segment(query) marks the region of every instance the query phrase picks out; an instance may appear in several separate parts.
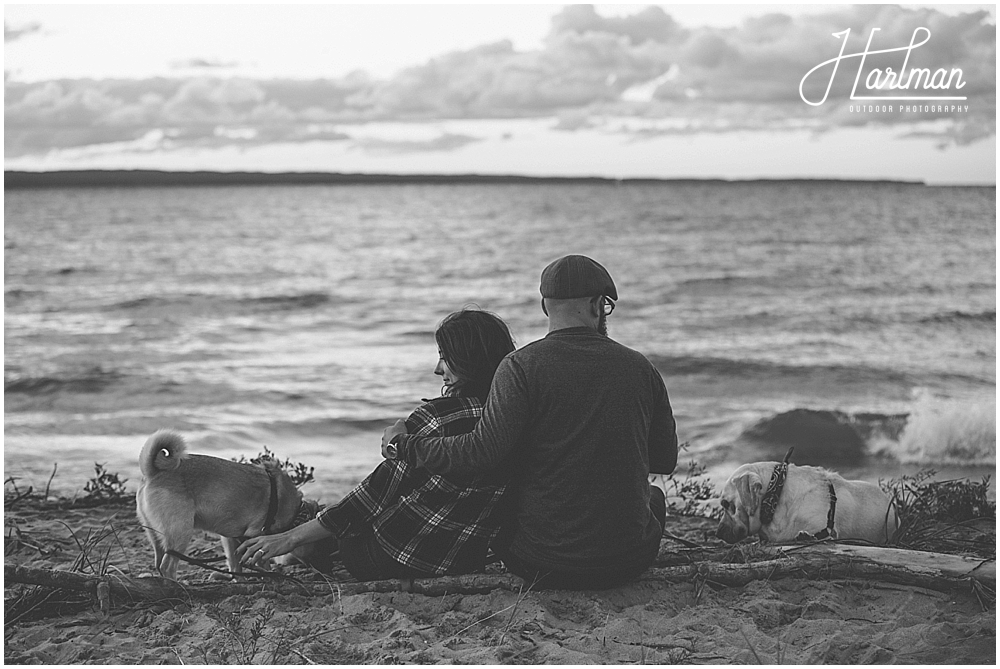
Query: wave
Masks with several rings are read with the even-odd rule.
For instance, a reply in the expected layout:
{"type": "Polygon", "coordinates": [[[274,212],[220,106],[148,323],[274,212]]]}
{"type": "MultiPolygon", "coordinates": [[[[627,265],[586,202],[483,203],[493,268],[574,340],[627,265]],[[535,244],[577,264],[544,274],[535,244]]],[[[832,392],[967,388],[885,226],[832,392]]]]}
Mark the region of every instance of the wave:
{"type": "Polygon", "coordinates": [[[961,311],[952,311],[939,313],[920,319],[920,323],[950,324],[951,323],[976,323],[991,324],[995,325],[996,321],[996,316],[995,309],[976,313],[972,313],[961,311]]]}
{"type": "Polygon", "coordinates": [[[781,460],[789,447],[795,447],[791,461],[797,464],[824,465],[860,464],[872,457],[932,467],[946,465],[996,465],[996,401],[964,402],[922,397],[910,413],[891,414],[873,413],[848,413],[832,410],[796,409],[767,417],[742,431],[740,438],[760,446],[765,456],[781,460]]]}
{"type": "Polygon", "coordinates": [[[50,274],[61,276],[66,276],[78,273],[93,274],[97,274],[101,272],[99,268],[91,266],[79,267],[67,266],[59,269],[51,271],[50,274]]]}
{"type": "Polygon", "coordinates": [[[9,308],[14,307],[20,304],[28,298],[44,295],[44,291],[40,290],[36,290],[15,288],[15,289],[6,290],[4,294],[5,300],[5,308],[9,308]]]}
{"type": "Polygon", "coordinates": [[[664,356],[650,355],[648,357],[655,367],[667,376],[690,376],[703,375],[715,377],[726,377],[747,378],[760,380],[798,378],[814,381],[824,377],[833,383],[857,383],[886,382],[908,385],[914,381],[909,375],[891,370],[869,367],[837,365],[824,366],[810,365],[796,365],[755,360],[737,360],[718,358],[690,356],[664,356]]]}
{"type": "Polygon", "coordinates": [[[105,307],[105,311],[174,311],[194,314],[207,313],[244,312],[249,308],[255,311],[309,310],[329,304],[334,301],[330,294],[323,292],[304,292],[282,295],[270,295],[248,298],[237,298],[204,294],[190,294],[166,297],[162,296],[147,296],[115,303],[105,307]]]}
{"type": "Polygon", "coordinates": [[[332,437],[363,432],[376,432],[380,433],[398,419],[399,415],[388,415],[384,417],[372,418],[326,418],[297,421],[272,421],[255,423],[255,428],[277,435],[304,437],[332,437]]]}
{"type": "Polygon", "coordinates": [[[771,450],[772,455],[778,457],[781,448],[794,447],[793,463],[807,465],[859,463],[866,455],[865,441],[852,425],[848,415],[841,412],[804,409],[796,409],[763,419],[743,432],[744,438],[770,446],[780,447],[777,451],[771,450]]]}
{"type": "Polygon", "coordinates": [[[60,392],[79,393],[98,393],[103,392],[113,385],[122,381],[124,376],[115,370],[107,371],[100,367],[93,367],[73,376],[59,377],[52,376],[24,377],[12,379],[5,379],[4,388],[5,394],[44,395],[60,392]]]}
{"type": "Polygon", "coordinates": [[[898,444],[891,445],[889,452],[892,456],[904,462],[932,464],[969,464],[996,465],[996,405],[995,398],[976,401],[942,400],[926,394],[919,398],[899,439],[898,444]]]}
{"type": "Polygon", "coordinates": [[[276,310],[297,309],[310,309],[332,302],[329,294],[322,292],[309,292],[300,294],[268,296],[240,300],[242,304],[257,305],[276,310]]]}
{"type": "MultiPolygon", "coordinates": [[[[4,381],[5,415],[9,424],[11,414],[36,414],[47,419],[51,425],[67,425],[82,416],[95,425],[99,424],[111,434],[129,433],[136,425],[136,417],[175,416],[189,416],[193,422],[202,423],[204,414],[214,411],[208,407],[230,407],[261,397],[260,393],[240,391],[225,383],[193,379],[180,380],[96,366],[68,369],[54,374],[31,376],[8,375],[4,381]]],[[[274,393],[280,401],[286,394],[274,393]]]]}
{"type": "Polygon", "coordinates": [[[720,276],[695,278],[682,281],[678,284],[676,291],[686,294],[702,296],[730,293],[745,287],[756,288],[769,281],[767,277],[734,274],[720,276]]]}
{"type": "Polygon", "coordinates": [[[786,397],[810,396],[815,397],[854,397],[859,392],[870,393],[876,390],[888,397],[905,398],[914,388],[924,386],[965,386],[979,388],[996,386],[992,377],[955,371],[927,371],[909,373],[877,366],[791,364],[758,360],[739,360],[692,356],[658,356],[654,354],[647,357],[663,375],[669,387],[671,380],[686,377],[687,382],[701,383],[707,381],[710,385],[706,392],[717,393],[735,389],[750,382],[758,392],[777,392],[786,397]],[[726,380],[733,383],[729,386],[725,385],[726,380]]]}
{"type": "Polygon", "coordinates": [[[108,308],[112,310],[133,310],[155,308],[162,307],[170,305],[173,301],[164,298],[156,297],[144,297],[113,304],[108,308]]]}

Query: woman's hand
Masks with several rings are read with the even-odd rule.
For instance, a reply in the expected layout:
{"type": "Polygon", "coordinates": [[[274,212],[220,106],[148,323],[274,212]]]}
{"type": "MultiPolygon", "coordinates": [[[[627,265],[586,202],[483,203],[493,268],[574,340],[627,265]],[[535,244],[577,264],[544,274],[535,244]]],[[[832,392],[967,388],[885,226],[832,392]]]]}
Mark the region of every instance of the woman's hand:
{"type": "Polygon", "coordinates": [[[263,535],[251,538],[239,546],[237,550],[237,557],[240,562],[261,568],[266,568],[271,559],[290,552],[299,545],[292,536],[292,530],[281,534],[271,535],[263,535]]]}
{"type": "Polygon", "coordinates": [[[248,539],[237,550],[237,558],[241,563],[248,564],[263,568],[267,565],[269,560],[290,552],[301,545],[317,541],[332,536],[332,532],[326,529],[317,518],[295,527],[283,533],[272,535],[263,535],[248,539]]]}
{"type": "Polygon", "coordinates": [[[396,421],[393,425],[385,429],[382,438],[381,449],[381,453],[384,458],[388,459],[386,447],[391,439],[398,434],[407,434],[407,429],[404,418],[396,421]]]}

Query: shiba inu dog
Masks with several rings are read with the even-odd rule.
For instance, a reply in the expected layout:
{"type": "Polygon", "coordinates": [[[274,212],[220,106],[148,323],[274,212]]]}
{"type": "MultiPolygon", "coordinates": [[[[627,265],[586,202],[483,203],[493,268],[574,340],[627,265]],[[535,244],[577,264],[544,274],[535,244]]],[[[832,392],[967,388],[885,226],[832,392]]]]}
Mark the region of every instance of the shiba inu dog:
{"type": "Polygon", "coordinates": [[[137,493],[137,515],[153,548],[156,566],[162,576],[175,580],[179,559],[168,552],[184,553],[196,529],[220,535],[230,573],[238,573],[241,569],[234,552],[242,538],[281,532],[291,526],[300,508],[302,495],[290,478],[276,462],[265,462],[263,466],[239,463],[211,456],[188,454],[185,442],[179,434],[161,430],[151,436],[140,451],[139,464],[144,478],[137,493]]]}

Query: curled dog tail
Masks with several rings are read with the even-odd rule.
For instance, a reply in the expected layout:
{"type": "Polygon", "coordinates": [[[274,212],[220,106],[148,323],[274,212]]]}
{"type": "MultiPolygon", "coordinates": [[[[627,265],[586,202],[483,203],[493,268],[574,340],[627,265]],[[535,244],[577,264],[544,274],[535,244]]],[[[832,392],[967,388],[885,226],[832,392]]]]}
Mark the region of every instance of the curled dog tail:
{"type": "Polygon", "coordinates": [[[160,471],[176,469],[180,464],[181,459],[186,458],[186,445],[182,437],[177,433],[165,430],[159,430],[150,437],[143,446],[139,458],[140,469],[144,477],[150,478],[160,471]]]}

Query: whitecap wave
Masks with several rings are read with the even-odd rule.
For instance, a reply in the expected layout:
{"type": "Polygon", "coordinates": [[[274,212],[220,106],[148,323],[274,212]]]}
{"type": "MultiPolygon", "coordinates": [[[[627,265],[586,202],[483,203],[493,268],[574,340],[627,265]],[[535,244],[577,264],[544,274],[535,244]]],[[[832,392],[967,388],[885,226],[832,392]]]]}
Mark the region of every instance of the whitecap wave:
{"type": "Polygon", "coordinates": [[[895,449],[895,457],[903,462],[927,464],[963,464],[996,465],[996,397],[981,397],[971,400],[938,399],[927,393],[922,393],[918,398],[895,449]]]}

